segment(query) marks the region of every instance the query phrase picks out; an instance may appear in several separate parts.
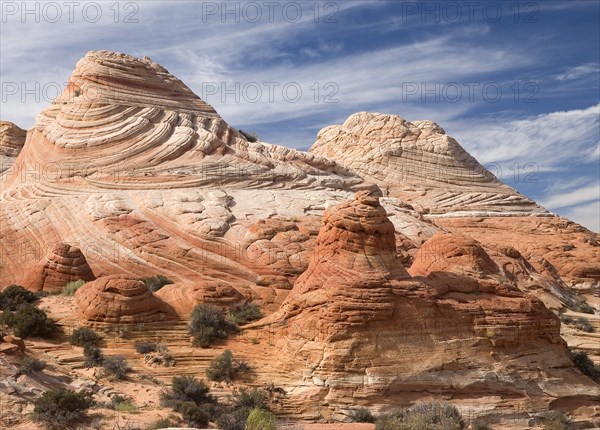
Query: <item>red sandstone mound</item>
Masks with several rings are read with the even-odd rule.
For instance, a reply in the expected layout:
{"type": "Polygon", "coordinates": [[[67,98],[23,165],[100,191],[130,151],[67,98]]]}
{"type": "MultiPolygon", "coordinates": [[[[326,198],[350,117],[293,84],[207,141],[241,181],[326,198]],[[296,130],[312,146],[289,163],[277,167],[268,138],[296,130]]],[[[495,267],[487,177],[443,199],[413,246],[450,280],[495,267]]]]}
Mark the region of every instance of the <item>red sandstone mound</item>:
{"type": "Polygon", "coordinates": [[[280,351],[279,370],[298,385],[290,394],[299,405],[320,399],[331,406],[331,413],[347,414],[346,405],[367,404],[375,408],[410,403],[427,398],[426,393],[443,394],[457,399],[478,397],[488,403],[491,411],[502,406],[506,399],[516,402],[534,400],[538,405],[547,405],[559,398],[576,396],[580,405],[591,405],[600,394],[600,389],[574,368],[569,351],[560,336],[560,321],[538,298],[524,294],[511,282],[505,282],[498,267],[484,248],[474,240],[460,235],[440,234],[425,242],[415,257],[414,269],[422,275],[412,279],[397,260],[393,238],[394,232],[377,198],[365,193],[358,193],[355,199],[327,209],[307,271],[298,279],[280,311],[253,325],[253,329],[269,328],[275,332],[275,347],[280,351]],[[423,261],[423,253],[429,253],[434,261],[423,261]],[[572,382],[567,386],[561,382],[566,379],[572,382]]]}
{"type": "Polygon", "coordinates": [[[132,323],[158,321],[172,318],[174,313],[171,308],[154,295],[141,281],[126,276],[114,275],[99,278],[95,281],[84,284],[75,294],[75,302],[83,319],[89,321],[115,323],[132,323]]]}
{"type": "Polygon", "coordinates": [[[236,303],[243,302],[246,297],[225,282],[214,279],[202,283],[187,285],[167,285],[156,292],[156,296],[166,303],[183,319],[187,319],[195,306],[201,303],[208,303],[223,307],[228,307],[236,303]]]}
{"type": "Polygon", "coordinates": [[[46,291],[52,293],[62,292],[63,287],[68,283],[76,280],[93,281],[95,277],[84,255],[78,247],[64,243],[59,243],[53,247],[52,251],[45,257],[40,260],[37,265],[27,272],[22,284],[26,288],[32,291],[46,291]]]}

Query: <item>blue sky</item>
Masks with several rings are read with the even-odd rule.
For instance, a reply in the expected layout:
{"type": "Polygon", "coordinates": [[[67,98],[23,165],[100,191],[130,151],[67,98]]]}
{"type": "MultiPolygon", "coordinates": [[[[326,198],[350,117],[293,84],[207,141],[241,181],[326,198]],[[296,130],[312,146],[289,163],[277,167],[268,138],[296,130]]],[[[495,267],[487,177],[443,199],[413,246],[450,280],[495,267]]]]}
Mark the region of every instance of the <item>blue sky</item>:
{"type": "Polygon", "coordinates": [[[2,1],[0,40],[1,117],[28,129],[67,79],[76,63],[89,50],[104,49],[150,57],[167,68],[215,108],[232,126],[256,133],[265,141],[302,149],[309,149],[321,127],[342,122],[356,111],[374,111],[400,115],[409,120],[429,119],[435,121],[502,180],[548,208],[599,232],[600,226],[600,1],[538,1],[418,2],[359,0],[353,1],[157,2],[76,2],[28,2],[25,9],[22,2],[2,1]]]}

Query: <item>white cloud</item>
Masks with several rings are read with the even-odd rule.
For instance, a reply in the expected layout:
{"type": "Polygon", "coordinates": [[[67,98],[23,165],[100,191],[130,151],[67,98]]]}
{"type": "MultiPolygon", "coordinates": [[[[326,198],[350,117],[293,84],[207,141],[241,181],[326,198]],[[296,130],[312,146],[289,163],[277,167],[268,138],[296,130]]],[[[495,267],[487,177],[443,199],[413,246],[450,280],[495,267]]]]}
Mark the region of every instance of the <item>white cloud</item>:
{"type": "Polygon", "coordinates": [[[588,63],[582,65],[570,68],[564,72],[556,76],[555,75],[555,79],[562,81],[578,79],[585,76],[592,74],[596,74],[600,73],[600,66],[596,63],[588,63]]]}
{"type": "Polygon", "coordinates": [[[589,155],[594,153],[600,141],[600,104],[587,108],[543,114],[523,119],[499,118],[462,121],[453,121],[445,127],[464,147],[482,163],[501,162],[509,163],[516,162],[520,164],[533,163],[542,171],[562,169],[566,161],[590,163],[589,155]]]}
{"type": "Polygon", "coordinates": [[[540,203],[547,208],[553,209],[554,208],[562,208],[576,205],[600,199],[600,182],[588,185],[569,192],[562,193],[548,196],[540,203]]]}

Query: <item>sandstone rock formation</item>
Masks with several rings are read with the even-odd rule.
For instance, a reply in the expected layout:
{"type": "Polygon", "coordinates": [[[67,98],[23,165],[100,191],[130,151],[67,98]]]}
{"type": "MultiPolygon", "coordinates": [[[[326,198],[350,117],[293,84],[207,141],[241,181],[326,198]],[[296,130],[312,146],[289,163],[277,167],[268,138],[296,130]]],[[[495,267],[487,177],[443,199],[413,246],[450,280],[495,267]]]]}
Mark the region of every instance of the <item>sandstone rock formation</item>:
{"type": "Polygon", "coordinates": [[[83,320],[95,322],[122,323],[136,323],[154,321],[160,321],[173,318],[174,314],[171,308],[154,295],[141,281],[121,275],[113,275],[98,278],[97,280],[84,284],[75,294],[75,301],[83,320]]]}
{"type": "Polygon", "coordinates": [[[340,126],[332,126],[322,129],[309,152],[331,158],[368,180],[377,184],[387,196],[397,197],[410,203],[429,213],[443,213],[459,211],[545,213],[544,209],[499,181],[470,155],[438,125],[430,121],[409,122],[398,116],[361,112],[351,116],[340,126]]]}
{"type": "Polygon", "coordinates": [[[13,165],[25,142],[27,132],[9,121],[0,121],[0,177],[13,165]]]}
{"type": "Polygon", "coordinates": [[[84,255],[78,247],[64,243],[58,243],[52,249],[50,253],[43,258],[26,272],[24,277],[20,284],[31,291],[46,291],[52,293],[56,293],[61,292],[64,286],[69,282],[78,280],[91,281],[96,279],[84,255]]]}
{"type": "MultiPolygon", "coordinates": [[[[573,300],[572,285],[594,298],[600,278],[600,235],[554,215],[501,182],[432,121],[409,121],[394,115],[357,113],[340,126],[325,127],[308,153],[261,142],[249,142],[177,78],[153,61],[105,51],[91,51],[78,63],[64,92],[44,111],[28,134],[2,122],[0,164],[13,163],[0,177],[0,288],[19,282],[31,290],[58,291],[70,280],[91,280],[74,295],[80,318],[98,325],[184,319],[195,305],[204,301],[224,307],[243,300],[256,302],[267,316],[227,343],[237,353],[250,355],[256,363],[258,380],[284,385],[290,397],[279,412],[313,420],[347,420],[350,409],[366,404],[374,411],[440,397],[468,407],[477,404],[496,423],[517,410],[537,413],[552,405],[598,417],[598,387],[573,368],[571,357],[560,335],[558,318],[547,308],[562,312],[573,300]],[[160,273],[175,281],[153,295],[138,279],[160,273]]],[[[185,340],[186,372],[196,374],[208,358],[198,362],[181,321],[169,325],[166,337],[185,340]]],[[[56,315],[63,323],[79,325],[71,298],[54,298],[69,301],[56,315]]]]}
{"type": "Polygon", "coordinates": [[[282,349],[279,371],[287,373],[296,387],[291,392],[298,404],[316,403],[329,405],[329,413],[339,418],[349,412],[349,405],[368,404],[373,408],[383,408],[390,404],[408,404],[427,397],[427,393],[444,394],[458,399],[478,397],[488,402],[490,416],[496,413],[508,399],[522,405],[547,405],[558,398],[577,396],[579,406],[591,405],[600,394],[600,388],[574,369],[567,346],[560,336],[558,318],[544,306],[541,300],[523,293],[514,285],[496,278],[501,271],[482,246],[472,239],[461,235],[439,234],[425,242],[417,254],[411,272],[418,276],[411,278],[396,258],[393,225],[388,220],[376,197],[359,192],[355,200],[330,208],[326,213],[307,271],[299,278],[279,311],[253,326],[257,329],[268,327],[275,331],[276,347],[282,349]],[[559,381],[570,380],[568,387],[559,381]]]}

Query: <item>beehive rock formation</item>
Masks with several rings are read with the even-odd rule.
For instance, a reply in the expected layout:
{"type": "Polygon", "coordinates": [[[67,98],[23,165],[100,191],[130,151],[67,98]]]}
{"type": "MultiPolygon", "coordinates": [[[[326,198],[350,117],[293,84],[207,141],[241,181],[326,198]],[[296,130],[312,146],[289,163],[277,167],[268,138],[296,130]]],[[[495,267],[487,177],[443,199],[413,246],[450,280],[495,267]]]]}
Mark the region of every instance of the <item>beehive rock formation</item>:
{"type": "Polygon", "coordinates": [[[459,211],[544,213],[544,209],[498,180],[469,154],[438,125],[430,121],[419,121],[409,122],[399,116],[362,112],[350,116],[341,126],[329,126],[320,131],[316,141],[308,152],[334,159],[366,179],[375,183],[389,196],[398,197],[430,213],[443,213],[459,211]]]}
{"type": "Polygon", "coordinates": [[[80,287],[75,294],[75,302],[83,320],[93,322],[124,323],[140,323],[172,319],[174,315],[173,310],[158,298],[139,280],[119,275],[113,275],[99,278],[80,287]]]}
{"type": "Polygon", "coordinates": [[[25,142],[26,136],[26,132],[11,122],[5,121],[0,121],[0,177],[13,165],[25,142]]]}
{"type": "Polygon", "coordinates": [[[412,278],[395,258],[393,232],[377,197],[359,192],[355,199],[327,210],[307,271],[299,278],[279,311],[254,325],[256,329],[267,327],[276,332],[276,347],[281,349],[280,371],[296,377],[296,389],[291,391],[299,405],[317,401],[330,405],[329,413],[342,416],[357,404],[368,404],[376,408],[391,404],[405,404],[434,393],[456,396],[480,396],[495,409],[510,397],[526,404],[531,396],[540,404],[548,404],[557,398],[576,396],[580,405],[591,405],[600,394],[600,389],[573,367],[569,352],[560,336],[558,318],[537,298],[523,293],[513,284],[497,279],[500,269],[478,242],[460,235],[437,234],[421,247],[411,270],[416,276],[412,278]],[[568,387],[560,383],[565,378],[572,382],[568,387]]]}
{"type": "Polygon", "coordinates": [[[54,246],[49,254],[44,257],[33,267],[29,269],[21,283],[24,287],[32,291],[45,291],[51,293],[56,293],[61,292],[64,286],[69,282],[78,280],[91,281],[95,279],[93,272],[81,250],[77,247],[66,243],[59,243],[54,246]]]}

